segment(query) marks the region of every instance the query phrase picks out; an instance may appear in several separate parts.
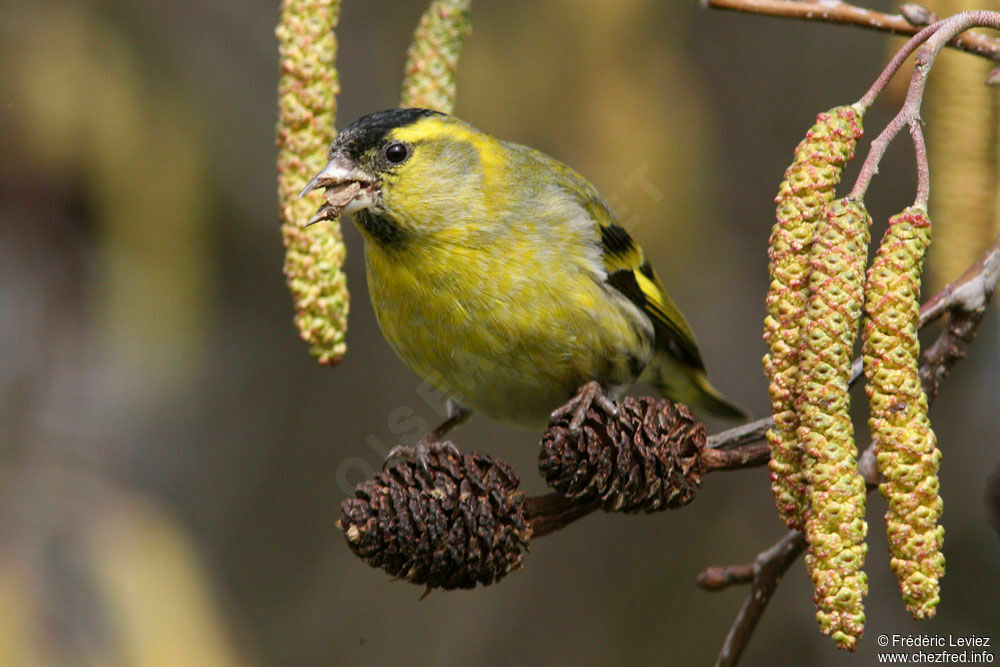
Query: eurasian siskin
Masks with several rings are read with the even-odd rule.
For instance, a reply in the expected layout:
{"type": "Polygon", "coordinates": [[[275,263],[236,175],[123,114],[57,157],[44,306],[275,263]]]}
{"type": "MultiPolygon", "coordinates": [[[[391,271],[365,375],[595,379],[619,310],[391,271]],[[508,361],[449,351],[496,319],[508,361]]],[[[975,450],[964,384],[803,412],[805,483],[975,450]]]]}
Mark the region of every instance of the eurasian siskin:
{"type": "Polygon", "coordinates": [[[642,253],[594,187],[569,167],[534,149],[495,138],[454,117],[425,109],[394,109],[365,116],[340,133],[330,150],[330,162],[302,191],[326,187],[326,200],[310,223],[351,213],[365,240],[369,293],[383,334],[400,357],[420,375],[451,398],[451,419],[434,433],[436,437],[475,410],[496,420],[528,426],[544,425],[551,411],[564,403],[586,382],[596,380],[614,397],[641,377],[668,398],[715,415],[742,420],[746,412],[721,396],[709,383],[691,330],[642,253]]]}

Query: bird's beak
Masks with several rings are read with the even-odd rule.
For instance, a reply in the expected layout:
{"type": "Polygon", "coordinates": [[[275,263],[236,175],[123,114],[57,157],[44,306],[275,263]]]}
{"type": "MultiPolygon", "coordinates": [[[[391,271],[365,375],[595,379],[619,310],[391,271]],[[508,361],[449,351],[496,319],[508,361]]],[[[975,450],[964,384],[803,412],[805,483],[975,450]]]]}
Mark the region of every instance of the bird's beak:
{"type": "Polygon", "coordinates": [[[343,214],[349,214],[370,206],[376,185],[374,176],[359,167],[349,158],[336,152],[330,161],[303,189],[298,196],[299,199],[317,188],[325,188],[324,201],[313,217],[304,224],[308,226],[320,221],[333,219],[343,214]]]}

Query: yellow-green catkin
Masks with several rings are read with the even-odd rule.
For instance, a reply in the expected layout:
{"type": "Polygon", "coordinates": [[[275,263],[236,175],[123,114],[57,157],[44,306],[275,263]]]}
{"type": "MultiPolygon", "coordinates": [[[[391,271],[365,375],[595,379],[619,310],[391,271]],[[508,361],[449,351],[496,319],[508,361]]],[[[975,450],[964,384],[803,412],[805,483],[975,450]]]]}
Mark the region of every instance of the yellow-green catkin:
{"type": "Polygon", "coordinates": [[[470,30],[469,15],[470,0],[433,0],[423,15],[416,29],[407,54],[400,106],[428,108],[446,113],[452,113],[456,94],[455,74],[460,50],[466,36],[470,30]]]}
{"type": "Polygon", "coordinates": [[[808,504],[806,485],[796,431],[799,423],[795,405],[800,339],[809,293],[809,256],[816,222],[825,206],[831,201],[845,165],[853,156],[857,140],[862,135],[861,110],[852,106],[840,106],[818,115],[816,122],[796,149],[793,163],[787,169],[777,197],[776,221],[769,242],[769,269],[770,285],[766,300],[767,315],[764,326],[764,340],[769,350],[763,359],[775,425],[767,434],[771,452],[770,468],[773,492],[780,518],[791,528],[801,529],[808,504]]]}
{"type": "Polygon", "coordinates": [[[867,593],[867,578],[862,569],[865,560],[867,524],[864,519],[866,486],[857,469],[857,455],[849,409],[849,384],[853,345],[862,313],[864,277],[871,220],[862,203],[839,198],[827,206],[816,227],[811,253],[810,293],[800,351],[798,402],[800,423],[797,434],[802,447],[809,501],[804,530],[809,546],[806,561],[814,585],[817,619],[822,633],[831,635],[839,648],[854,650],[865,625],[863,598],[867,593]]]}
{"type": "Polygon", "coordinates": [[[284,272],[296,306],[295,323],[303,339],[311,345],[311,352],[323,364],[336,364],[346,351],[345,338],[349,299],[342,267],[345,253],[339,223],[323,222],[307,227],[302,227],[319,205],[318,195],[314,194],[297,200],[298,194],[312,176],[326,164],[328,148],[334,138],[335,96],[339,89],[335,63],[336,42],[333,31],[339,15],[340,0],[284,0],[276,33],[279,42],[280,70],[277,134],[278,158],[278,190],[282,236],[286,252],[284,272]]]}
{"type": "Polygon", "coordinates": [[[928,417],[928,403],[918,375],[919,347],[917,332],[922,263],[931,238],[930,222],[925,209],[913,207],[891,218],[877,255],[868,273],[863,351],[870,410],[869,424],[877,456],[878,468],[884,479],[879,488],[889,504],[885,515],[892,568],[898,579],[904,602],[911,615],[918,620],[934,617],[939,600],[939,581],[944,573],[945,563],[942,551],[944,528],[937,524],[943,510],[937,474],[941,456],[928,417]]]}

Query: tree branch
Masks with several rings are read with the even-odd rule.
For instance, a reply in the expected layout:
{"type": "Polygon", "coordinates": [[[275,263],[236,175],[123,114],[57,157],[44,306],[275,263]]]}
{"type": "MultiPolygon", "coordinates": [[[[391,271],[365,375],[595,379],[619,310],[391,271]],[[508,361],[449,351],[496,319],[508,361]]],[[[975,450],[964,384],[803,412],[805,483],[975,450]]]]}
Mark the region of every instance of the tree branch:
{"type": "MultiPolygon", "coordinates": [[[[903,127],[919,127],[921,106],[928,75],[935,59],[950,39],[971,27],[984,25],[1000,30],[1000,13],[985,11],[971,11],[957,14],[921,31],[926,40],[916,53],[911,81],[904,103],[898,113],[873,141],[849,197],[857,201],[863,200],[868,187],[888,146],[903,127]]],[[[918,170],[921,180],[918,184],[918,195],[916,205],[925,206],[929,183],[925,181],[927,177],[926,152],[923,148],[923,136],[917,132],[913,136],[918,162],[918,170]]],[[[861,101],[868,99],[871,94],[870,90],[861,101]]],[[[911,46],[915,40],[911,40],[906,47],[911,46]]]]}
{"type": "Polygon", "coordinates": [[[525,509],[527,517],[532,526],[532,537],[537,538],[556,531],[596,510],[599,506],[598,502],[586,503],[580,503],[563,497],[557,493],[551,493],[541,496],[529,497],[525,499],[525,509]]]}
{"type": "MultiPolygon", "coordinates": [[[[701,6],[708,8],[731,10],[777,17],[819,21],[856,26],[903,35],[914,35],[922,29],[923,25],[912,22],[907,16],[914,19],[923,13],[925,21],[934,15],[920,6],[910,3],[906,16],[899,14],[887,14],[841,2],[825,0],[701,0],[701,6]]],[[[1000,41],[975,32],[966,32],[950,41],[948,45],[954,48],[1000,62],[1000,41]]]]}
{"type": "Polygon", "coordinates": [[[716,591],[723,590],[734,584],[749,584],[753,582],[755,574],[755,564],[740,564],[738,565],[716,566],[708,566],[700,572],[696,578],[696,585],[708,591],[716,591]]]}
{"type": "MultiPolygon", "coordinates": [[[[791,529],[774,545],[758,555],[752,567],[753,575],[750,592],[737,615],[736,620],[730,629],[716,662],[716,667],[727,667],[736,664],[748,644],[757,624],[773,594],[785,573],[806,548],[806,540],[801,532],[791,529]]],[[[750,566],[730,566],[721,570],[739,572],[750,566]]],[[[725,587],[719,587],[711,590],[720,590],[725,587]]]]}
{"type": "Polygon", "coordinates": [[[965,357],[967,350],[978,330],[980,321],[995,290],[1000,274],[1000,234],[965,274],[946,288],[954,300],[948,324],[933,344],[924,350],[921,358],[920,373],[921,383],[930,402],[936,396],[941,382],[957,361],[965,357]]]}
{"type": "Polygon", "coordinates": [[[706,472],[733,470],[766,465],[770,457],[769,446],[763,442],[749,442],[740,446],[727,449],[714,448],[706,446],[700,453],[701,464],[706,472]]]}
{"type": "Polygon", "coordinates": [[[961,277],[946,286],[939,292],[926,301],[921,310],[919,325],[922,327],[949,312],[972,312],[986,305],[990,299],[1000,278],[1000,235],[992,243],[961,277]]]}

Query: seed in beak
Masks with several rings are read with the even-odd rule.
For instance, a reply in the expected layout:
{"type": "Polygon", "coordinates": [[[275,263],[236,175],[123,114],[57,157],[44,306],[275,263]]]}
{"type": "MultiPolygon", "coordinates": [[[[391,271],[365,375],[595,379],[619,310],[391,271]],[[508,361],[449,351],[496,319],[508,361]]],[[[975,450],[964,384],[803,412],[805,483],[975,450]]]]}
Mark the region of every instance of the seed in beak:
{"type": "Polygon", "coordinates": [[[317,211],[315,215],[306,222],[306,227],[322,220],[332,220],[340,215],[341,211],[357,197],[361,190],[361,184],[355,180],[346,183],[328,186],[324,193],[325,202],[317,211]]]}

